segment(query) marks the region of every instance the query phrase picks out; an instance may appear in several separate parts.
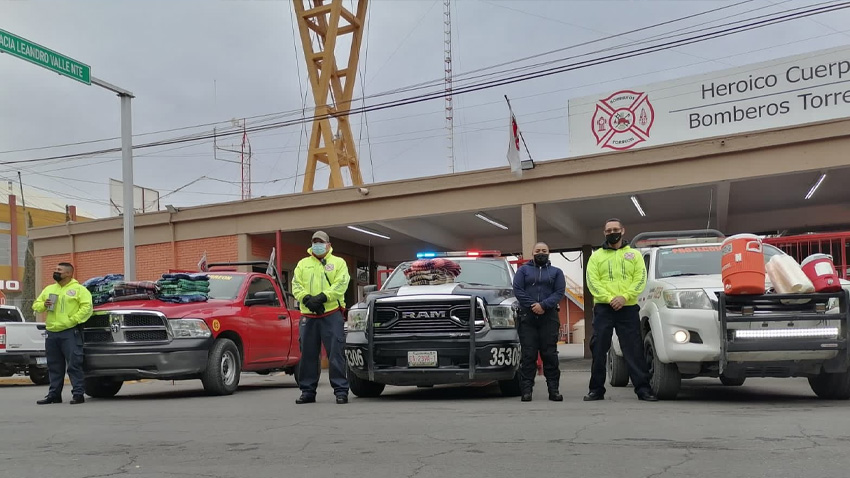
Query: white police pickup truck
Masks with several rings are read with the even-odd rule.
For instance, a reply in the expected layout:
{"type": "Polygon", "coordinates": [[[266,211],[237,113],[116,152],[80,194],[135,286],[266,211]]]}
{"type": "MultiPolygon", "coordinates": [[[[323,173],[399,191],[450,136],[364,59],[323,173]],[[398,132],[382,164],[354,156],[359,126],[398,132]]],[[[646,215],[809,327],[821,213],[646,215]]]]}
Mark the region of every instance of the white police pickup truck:
{"type": "MultiPolygon", "coordinates": [[[[723,235],[716,231],[699,230],[638,234],[631,245],[640,250],[646,263],[648,277],[646,289],[638,299],[641,310],[641,329],[646,359],[649,365],[653,392],[661,399],[674,399],[679,392],[682,379],[701,377],[718,377],[725,386],[740,386],[749,377],[807,377],[814,392],[823,399],[850,399],[850,377],[847,345],[850,293],[850,283],[843,281],[846,290],[831,294],[731,296],[724,295],[720,270],[723,235]]],[[[630,380],[618,341],[614,340],[608,355],[608,378],[611,386],[626,386],[630,380]]],[[[766,243],[763,247],[766,262],[775,255],[785,253],[766,243]]]]}
{"type": "Polygon", "coordinates": [[[49,383],[46,363],[45,340],[46,332],[44,323],[25,322],[22,313],[17,307],[9,305],[0,305],[0,377],[7,377],[17,374],[28,374],[32,382],[38,385],[45,385],[49,383]]]}

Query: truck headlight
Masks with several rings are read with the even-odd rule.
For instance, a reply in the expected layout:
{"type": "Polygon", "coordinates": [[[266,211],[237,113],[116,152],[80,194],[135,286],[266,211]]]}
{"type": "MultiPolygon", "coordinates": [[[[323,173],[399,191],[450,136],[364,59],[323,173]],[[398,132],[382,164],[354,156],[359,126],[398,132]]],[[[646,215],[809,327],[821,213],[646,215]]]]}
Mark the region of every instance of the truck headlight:
{"type": "Polygon", "coordinates": [[[700,289],[684,289],[682,290],[664,290],[663,296],[666,306],[672,309],[694,309],[713,310],[714,308],[708,296],[704,290],[700,289]]]}
{"type": "Polygon", "coordinates": [[[511,305],[489,305],[486,307],[491,329],[497,329],[514,328],[516,325],[516,311],[511,305]]]}
{"type": "Polygon", "coordinates": [[[169,322],[172,332],[174,338],[204,338],[212,336],[209,328],[202,319],[170,319],[169,322]]]}
{"type": "Polygon", "coordinates": [[[348,331],[365,331],[367,326],[367,321],[368,309],[362,308],[349,310],[347,323],[348,325],[348,331]]]}

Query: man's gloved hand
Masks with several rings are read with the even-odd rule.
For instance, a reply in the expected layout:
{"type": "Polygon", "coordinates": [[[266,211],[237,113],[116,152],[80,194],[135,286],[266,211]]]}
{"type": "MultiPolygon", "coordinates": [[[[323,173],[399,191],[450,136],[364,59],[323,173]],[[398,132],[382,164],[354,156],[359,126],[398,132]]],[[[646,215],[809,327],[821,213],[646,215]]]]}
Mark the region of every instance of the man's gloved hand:
{"type": "Polygon", "coordinates": [[[321,293],[317,295],[312,297],[312,301],[317,304],[323,304],[327,302],[327,298],[325,294],[321,293]]]}
{"type": "Polygon", "coordinates": [[[316,303],[314,302],[309,308],[314,314],[319,315],[323,314],[325,312],[325,308],[323,303],[316,303]]]}
{"type": "Polygon", "coordinates": [[[309,306],[311,299],[312,301],[312,296],[308,294],[309,295],[304,296],[301,302],[303,304],[309,309],[310,308],[309,306]]]}

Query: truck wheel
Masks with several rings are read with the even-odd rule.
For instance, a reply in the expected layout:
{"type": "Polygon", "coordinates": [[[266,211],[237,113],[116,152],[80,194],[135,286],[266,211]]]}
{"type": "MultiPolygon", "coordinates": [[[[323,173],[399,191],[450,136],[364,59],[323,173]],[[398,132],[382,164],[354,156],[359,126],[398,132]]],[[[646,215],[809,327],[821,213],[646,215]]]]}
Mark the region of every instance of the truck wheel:
{"type": "Polygon", "coordinates": [[[833,373],[821,372],[818,376],[808,378],[810,386],[814,393],[821,399],[842,400],[847,400],[850,396],[850,371],[838,373],[833,373]]]}
{"type": "Polygon", "coordinates": [[[740,386],[745,383],[746,377],[736,377],[734,378],[721,375],[720,378],[721,383],[726,386],[740,386]]]}
{"type": "Polygon", "coordinates": [[[31,381],[37,385],[49,385],[49,380],[48,369],[31,365],[28,369],[28,373],[31,381]]]}
{"type": "Polygon", "coordinates": [[[626,387],[629,382],[629,377],[627,365],[625,360],[623,357],[617,356],[612,346],[612,348],[608,351],[606,363],[606,369],[609,382],[612,387],[626,387]]]}
{"type": "Polygon", "coordinates": [[[204,388],[206,392],[212,395],[230,395],[237,389],[241,372],[241,358],[237,347],[234,342],[229,339],[223,338],[216,340],[209,354],[208,359],[207,366],[201,377],[204,388]]]}
{"type": "Polygon", "coordinates": [[[678,369],[675,364],[667,364],[660,362],[656,354],[654,342],[651,333],[647,333],[644,342],[646,360],[649,368],[650,376],[650,386],[654,394],[660,399],[675,399],[680,388],[681,382],[681,377],[678,369]]]}
{"type": "Polygon", "coordinates": [[[96,398],[112,398],[117,394],[122,387],[123,381],[113,379],[106,377],[91,377],[85,379],[85,393],[90,396],[96,398]]]}
{"type": "Polygon", "coordinates": [[[300,378],[300,362],[294,366],[292,374],[297,385],[300,385],[299,376],[300,378]]]}
{"type": "Polygon", "coordinates": [[[518,369],[515,373],[513,378],[508,380],[502,380],[498,382],[500,390],[503,396],[508,397],[516,397],[521,395],[520,373],[518,369]]]}
{"type": "Polygon", "coordinates": [[[386,385],[358,378],[349,368],[347,372],[349,382],[350,390],[355,396],[363,398],[372,398],[380,396],[386,385]]]}

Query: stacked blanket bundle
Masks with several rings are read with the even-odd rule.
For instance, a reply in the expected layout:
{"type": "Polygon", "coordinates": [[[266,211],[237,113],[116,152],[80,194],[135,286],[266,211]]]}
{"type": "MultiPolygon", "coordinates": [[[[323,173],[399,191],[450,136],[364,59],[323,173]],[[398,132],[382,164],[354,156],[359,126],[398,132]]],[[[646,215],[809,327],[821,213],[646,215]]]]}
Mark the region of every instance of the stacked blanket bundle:
{"type": "Polygon", "coordinates": [[[439,284],[452,283],[456,277],[460,274],[461,268],[457,262],[442,258],[431,259],[414,261],[408,269],[404,273],[407,280],[410,285],[435,285],[439,284]]]}
{"type": "Polygon", "coordinates": [[[119,282],[115,283],[112,293],[111,301],[114,302],[136,300],[146,300],[155,299],[159,290],[157,283],[150,281],[130,281],[126,282],[119,282]]]}
{"type": "Polygon", "coordinates": [[[202,273],[175,273],[171,274],[163,274],[161,278],[157,283],[159,290],[159,294],[158,298],[163,301],[177,303],[202,302],[208,300],[209,289],[209,275],[202,273]]]}
{"type": "Polygon", "coordinates": [[[93,305],[101,305],[110,301],[113,297],[113,292],[115,285],[123,281],[123,274],[107,274],[109,275],[94,277],[89,279],[83,283],[83,286],[87,288],[92,295],[93,305]]]}

